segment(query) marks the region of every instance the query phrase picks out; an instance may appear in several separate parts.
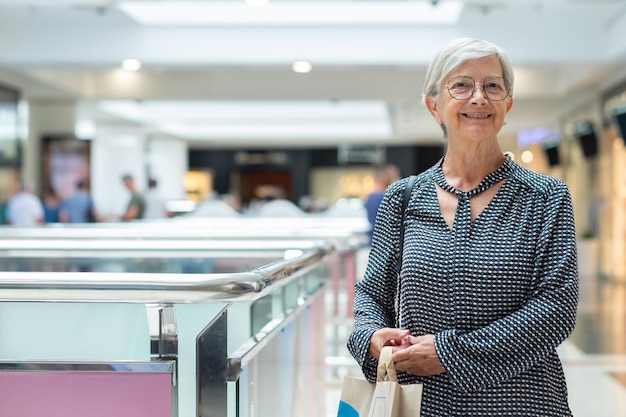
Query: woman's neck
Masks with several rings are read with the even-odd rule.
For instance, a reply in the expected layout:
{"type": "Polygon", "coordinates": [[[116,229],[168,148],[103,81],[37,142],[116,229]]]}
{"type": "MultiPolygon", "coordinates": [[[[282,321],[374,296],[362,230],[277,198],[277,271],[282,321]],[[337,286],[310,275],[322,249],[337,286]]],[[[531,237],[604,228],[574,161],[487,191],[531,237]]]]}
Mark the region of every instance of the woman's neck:
{"type": "Polygon", "coordinates": [[[499,148],[491,148],[491,150],[484,152],[458,152],[448,149],[442,163],[442,171],[448,184],[460,190],[468,191],[474,188],[489,174],[497,170],[505,160],[505,157],[499,148]]]}

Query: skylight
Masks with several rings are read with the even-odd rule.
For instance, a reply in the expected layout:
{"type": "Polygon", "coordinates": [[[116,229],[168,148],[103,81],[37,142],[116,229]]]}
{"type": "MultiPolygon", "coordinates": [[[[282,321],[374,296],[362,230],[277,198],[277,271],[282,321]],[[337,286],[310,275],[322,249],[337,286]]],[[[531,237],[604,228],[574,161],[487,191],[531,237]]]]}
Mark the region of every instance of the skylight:
{"type": "Polygon", "coordinates": [[[144,25],[318,25],[415,25],[419,24],[450,25],[458,21],[462,8],[461,1],[446,1],[434,6],[431,1],[396,1],[354,2],[344,1],[328,2],[318,1],[272,2],[262,7],[250,7],[243,2],[209,1],[122,1],[116,6],[122,11],[138,22],[144,25]]]}

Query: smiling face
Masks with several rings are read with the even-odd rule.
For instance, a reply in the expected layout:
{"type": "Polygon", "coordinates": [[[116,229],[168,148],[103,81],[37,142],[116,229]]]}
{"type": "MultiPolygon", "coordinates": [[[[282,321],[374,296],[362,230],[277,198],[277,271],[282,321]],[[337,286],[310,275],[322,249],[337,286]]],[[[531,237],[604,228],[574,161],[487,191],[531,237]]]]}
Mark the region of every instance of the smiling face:
{"type": "Polygon", "coordinates": [[[483,58],[468,60],[459,66],[444,78],[440,86],[438,97],[427,96],[425,100],[426,106],[437,123],[445,127],[449,141],[454,141],[458,139],[464,140],[481,141],[487,139],[496,139],[497,134],[503,125],[506,114],[511,108],[513,100],[510,96],[501,101],[493,101],[488,99],[483,90],[483,83],[487,80],[496,77],[504,77],[500,61],[496,55],[491,55],[483,58]],[[446,85],[452,79],[459,76],[469,77],[477,82],[473,93],[468,99],[458,100],[451,96],[446,85]]]}

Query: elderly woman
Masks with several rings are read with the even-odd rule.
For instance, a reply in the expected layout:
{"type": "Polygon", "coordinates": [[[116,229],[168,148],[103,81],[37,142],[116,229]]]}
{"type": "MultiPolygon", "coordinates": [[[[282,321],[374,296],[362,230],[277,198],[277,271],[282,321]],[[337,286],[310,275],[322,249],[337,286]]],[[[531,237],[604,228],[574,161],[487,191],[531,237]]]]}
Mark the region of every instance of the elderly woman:
{"type": "Polygon", "coordinates": [[[496,45],[482,40],[456,39],[436,56],[426,75],[423,102],[448,141],[446,154],[435,166],[418,175],[406,209],[405,236],[400,277],[396,274],[400,248],[401,205],[407,178],[388,186],[377,216],[370,255],[364,278],[357,284],[354,311],[355,326],[347,345],[369,381],[375,381],[377,362],[382,346],[394,345],[393,360],[401,383],[423,383],[422,417],[434,416],[570,416],[565,378],[556,350],[574,328],[578,296],[577,267],[574,223],[570,192],[562,181],[524,169],[502,153],[497,136],[513,103],[513,70],[508,56],[496,45]]]}

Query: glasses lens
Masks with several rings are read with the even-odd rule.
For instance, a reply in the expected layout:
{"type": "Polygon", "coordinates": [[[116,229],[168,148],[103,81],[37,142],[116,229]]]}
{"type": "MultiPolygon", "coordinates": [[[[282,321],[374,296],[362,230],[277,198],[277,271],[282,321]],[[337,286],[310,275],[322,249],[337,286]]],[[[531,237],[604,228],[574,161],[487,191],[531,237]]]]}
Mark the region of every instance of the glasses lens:
{"type": "Polygon", "coordinates": [[[490,100],[499,101],[504,100],[508,95],[508,89],[504,79],[498,77],[496,78],[489,78],[484,81],[483,86],[483,90],[485,94],[490,100]]]}
{"type": "Polygon", "coordinates": [[[474,82],[472,78],[466,77],[456,77],[449,80],[447,87],[449,92],[453,98],[461,100],[469,98],[472,95],[474,87],[474,82]]]}

